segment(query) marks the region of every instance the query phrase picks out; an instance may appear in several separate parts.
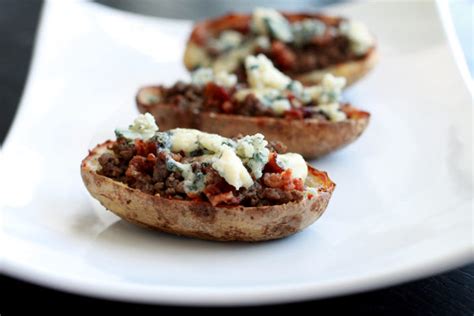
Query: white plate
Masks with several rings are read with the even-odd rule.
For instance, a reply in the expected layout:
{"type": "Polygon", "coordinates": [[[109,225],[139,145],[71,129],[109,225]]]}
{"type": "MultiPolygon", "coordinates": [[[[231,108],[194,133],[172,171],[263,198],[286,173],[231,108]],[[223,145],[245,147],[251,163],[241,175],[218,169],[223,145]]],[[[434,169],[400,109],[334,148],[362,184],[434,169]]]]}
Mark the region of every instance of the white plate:
{"type": "Polygon", "coordinates": [[[381,287],[424,276],[463,264],[472,259],[472,112],[471,97],[457,69],[444,35],[434,4],[429,2],[380,2],[360,3],[332,8],[340,13],[365,21],[378,37],[382,59],[376,70],[346,93],[349,100],[372,113],[372,121],[366,133],[354,145],[313,163],[328,172],[338,186],[325,215],[305,231],[283,240],[254,244],[209,242],[176,237],[138,228],[120,221],[95,203],[86,192],[79,175],[79,163],[91,146],[109,136],[116,125],[124,125],[136,115],[133,98],[137,88],[144,84],[174,81],[187,76],[181,64],[181,52],[190,27],[190,22],[148,18],[116,11],[90,3],[49,1],[44,11],[30,75],[19,113],[2,151],[2,251],[3,269],[8,274],[49,286],[90,295],[134,301],[183,304],[250,304],[291,301],[346,293],[381,287]]]}

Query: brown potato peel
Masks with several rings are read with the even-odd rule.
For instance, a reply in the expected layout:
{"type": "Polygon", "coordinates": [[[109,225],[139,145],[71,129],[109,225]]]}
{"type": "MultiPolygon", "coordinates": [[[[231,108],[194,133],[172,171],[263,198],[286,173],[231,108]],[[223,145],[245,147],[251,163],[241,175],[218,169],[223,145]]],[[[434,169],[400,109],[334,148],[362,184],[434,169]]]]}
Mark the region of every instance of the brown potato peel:
{"type": "Polygon", "coordinates": [[[280,205],[254,207],[232,206],[213,206],[209,203],[166,198],[156,195],[152,195],[129,187],[125,184],[98,174],[97,171],[100,167],[98,159],[101,155],[109,150],[112,140],[96,146],[82,162],[81,167],[81,175],[84,183],[89,193],[106,208],[127,221],[143,226],[178,235],[218,241],[261,241],[282,238],[293,234],[307,227],[319,218],[327,207],[335,185],[328,177],[326,173],[317,170],[308,165],[309,171],[306,185],[313,187],[318,191],[317,195],[309,194],[300,202],[292,202],[280,205]]]}

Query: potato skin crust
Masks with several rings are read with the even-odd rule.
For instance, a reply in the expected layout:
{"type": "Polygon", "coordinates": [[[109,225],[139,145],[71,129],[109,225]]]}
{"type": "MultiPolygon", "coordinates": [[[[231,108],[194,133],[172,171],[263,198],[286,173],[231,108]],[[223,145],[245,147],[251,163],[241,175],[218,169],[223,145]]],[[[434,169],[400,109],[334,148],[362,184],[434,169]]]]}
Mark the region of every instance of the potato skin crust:
{"type": "Polygon", "coordinates": [[[224,114],[212,112],[201,112],[197,114],[190,113],[173,105],[159,103],[147,105],[143,96],[150,92],[159,93],[159,87],[148,87],[140,89],[136,98],[137,106],[141,113],[148,112],[153,115],[160,129],[165,130],[176,128],[193,128],[227,137],[233,137],[240,133],[244,135],[250,135],[261,132],[267,140],[283,142],[288,148],[288,152],[297,152],[309,160],[329,153],[353,142],[360,136],[368,125],[370,118],[369,113],[360,111],[350,119],[338,122],[323,121],[315,119],[289,119],[270,117],[255,117],[224,114]]]}
{"type": "Polygon", "coordinates": [[[199,202],[165,198],[155,195],[148,194],[136,189],[131,188],[122,183],[98,174],[98,157],[107,151],[112,142],[108,141],[95,147],[81,163],[81,175],[84,183],[90,194],[109,210],[127,221],[147,227],[173,234],[209,240],[224,241],[261,241],[282,238],[293,234],[307,227],[320,217],[326,208],[335,186],[325,173],[316,170],[310,166],[309,182],[319,185],[319,194],[310,198],[305,198],[298,203],[294,202],[281,205],[253,207],[212,206],[209,202],[199,202]]]}
{"type": "MultiPolygon", "coordinates": [[[[231,13],[214,19],[209,19],[196,23],[187,42],[183,56],[183,62],[186,68],[190,71],[194,70],[196,63],[201,60],[210,58],[207,52],[201,46],[208,34],[220,33],[223,30],[231,28],[240,29],[245,29],[250,22],[251,18],[250,14],[235,14],[231,13]]],[[[330,73],[336,76],[341,76],[346,78],[346,88],[366,75],[377,63],[379,58],[376,46],[374,46],[365,57],[359,60],[334,65],[324,69],[309,71],[308,72],[290,76],[306,85],[314,85],[319,83],[325,74],[330,73]]],[[[319,14],[303,13],[289,13],[283,12],[284,16],[291,21],[298,21],[307,18],[318,18],[323,20],[330,25],[336,24],[341,18],[319,14]]]]}

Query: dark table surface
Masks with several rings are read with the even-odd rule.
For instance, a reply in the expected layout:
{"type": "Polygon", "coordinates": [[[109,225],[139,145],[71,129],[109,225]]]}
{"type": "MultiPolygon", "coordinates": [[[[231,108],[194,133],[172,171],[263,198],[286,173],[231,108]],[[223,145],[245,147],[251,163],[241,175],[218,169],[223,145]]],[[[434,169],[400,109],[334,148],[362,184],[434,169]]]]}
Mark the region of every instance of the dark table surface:
{"type": "MultiPolygon", "coordinates": [[[[309,311],[350,314],[376,315],[474,315],[474,263],[436,276],[380,290],[328,299],[291,304],[243,308],[243,311],[255,310],[259,312],[279,311],[283,312],[292,311],[296,308],[305,308],[309,311]]],[[[27,75],[34,42],[35,34],[42,4],[40,0],[0,0],[0,143],[4,139],[13,118],[20,99],[27,75]]],[[[149,312],[147,313],[191,311],[187,308],[135,304],[96,299],[57,291],[5,276],[0,276],[0,281],[2,297],[0,301],[0,315],[16,314],[34,308],[35,313],[43,311],[52,313],[64,304],[79,312],[89,312],[98,308],[109,308],[111,313],[114,310],[127,313],[138,312],[149,312]],[[17,302],[21,297],[23,304],[17,302]]]]}

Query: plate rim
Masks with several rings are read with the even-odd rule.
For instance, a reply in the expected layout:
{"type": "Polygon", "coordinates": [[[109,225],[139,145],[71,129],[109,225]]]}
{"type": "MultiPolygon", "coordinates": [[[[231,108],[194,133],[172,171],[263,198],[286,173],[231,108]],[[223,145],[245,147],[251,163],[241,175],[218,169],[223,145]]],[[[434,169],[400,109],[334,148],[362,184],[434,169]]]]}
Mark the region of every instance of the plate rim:
{"type": "MultiPolygon", "coordinates": [[[[148,286],[140,285],[134,286],[129,283],[103,282],[99,285],[73,277],[69,278],[57,275],[48,270],[43,270],[8,257],[5,253],[0,254],[1,270],[5,275],[46,287],[71,293],[93,297],[140,303],[146,303],[185,306],[243,306],[302,301],[312,299],[319,299],[363,292],[382,288],[420,279],[474,262],[474,245],[470,243],[448,255],[440,254],[436,259],[429,262],[419,262],[391,271],[385,271],[369,277],[365,275],[336,281],[328,281],[321,283],[314,282],[301,285],[281,285],[254,287],[204,287],[162,286],[158,285],[148,286]],[[183,296],[183,289],[187,289],[187,296],[183,296]]],[[[472,87],[469,81],[469,72],[456,36],[449,13],[444,12],[445,5],[442,0],[435,0],[439,21],[445,32],[446,44],[455,63],[467,90],[472,95],[472,87]]],[[[38,43],[42,34],[42,26],[46,9],[51,4],[48,0],[43,7],[40,14],[40,21],[32,55],[30,73],[36,64],[38,43]]],[[[22,108],[23,96],[11,126],[0,149],[0,159],[4,151],[5,146],[11,143],[11,132],[18,123],[22,108]]],[[[25,83],[24,94],[28,91],[29,82],[31,78],[29,74],[25,83]]],[[[4,236],[1,232],[0,236],[2,241],[4,236]]]]}
{"type": "Polygon", "coordinates": [[[98,284],[78,278],[66,278],[56,275],[48,270],[44,271],[14,260],[10,260],[6,257],[3,258],[3,274],[46,287],[71,293],[93,297],[138,303],[160,304],[182,306],[250,306],[280,303],[286,303],[327,298],[359,293],[401,284],[410,281],[414,281],[469,264],[474,262],[474,248],[472,244],[467,244],[465,248],[448,256],[441,254],[438,258],[427,263],[422,261],[390,271],[385,271],[369,276],[365,275],[334,281],[327,281],[322,283],[314,282],[301,285],[288,285],[235,287],[167,286],[154,285],[150,286],[138,285],[134,286],[130,283],[110,282],[104,282],[98,284]],[[186,296],[182,295],[185,288],[186,296]]]}

